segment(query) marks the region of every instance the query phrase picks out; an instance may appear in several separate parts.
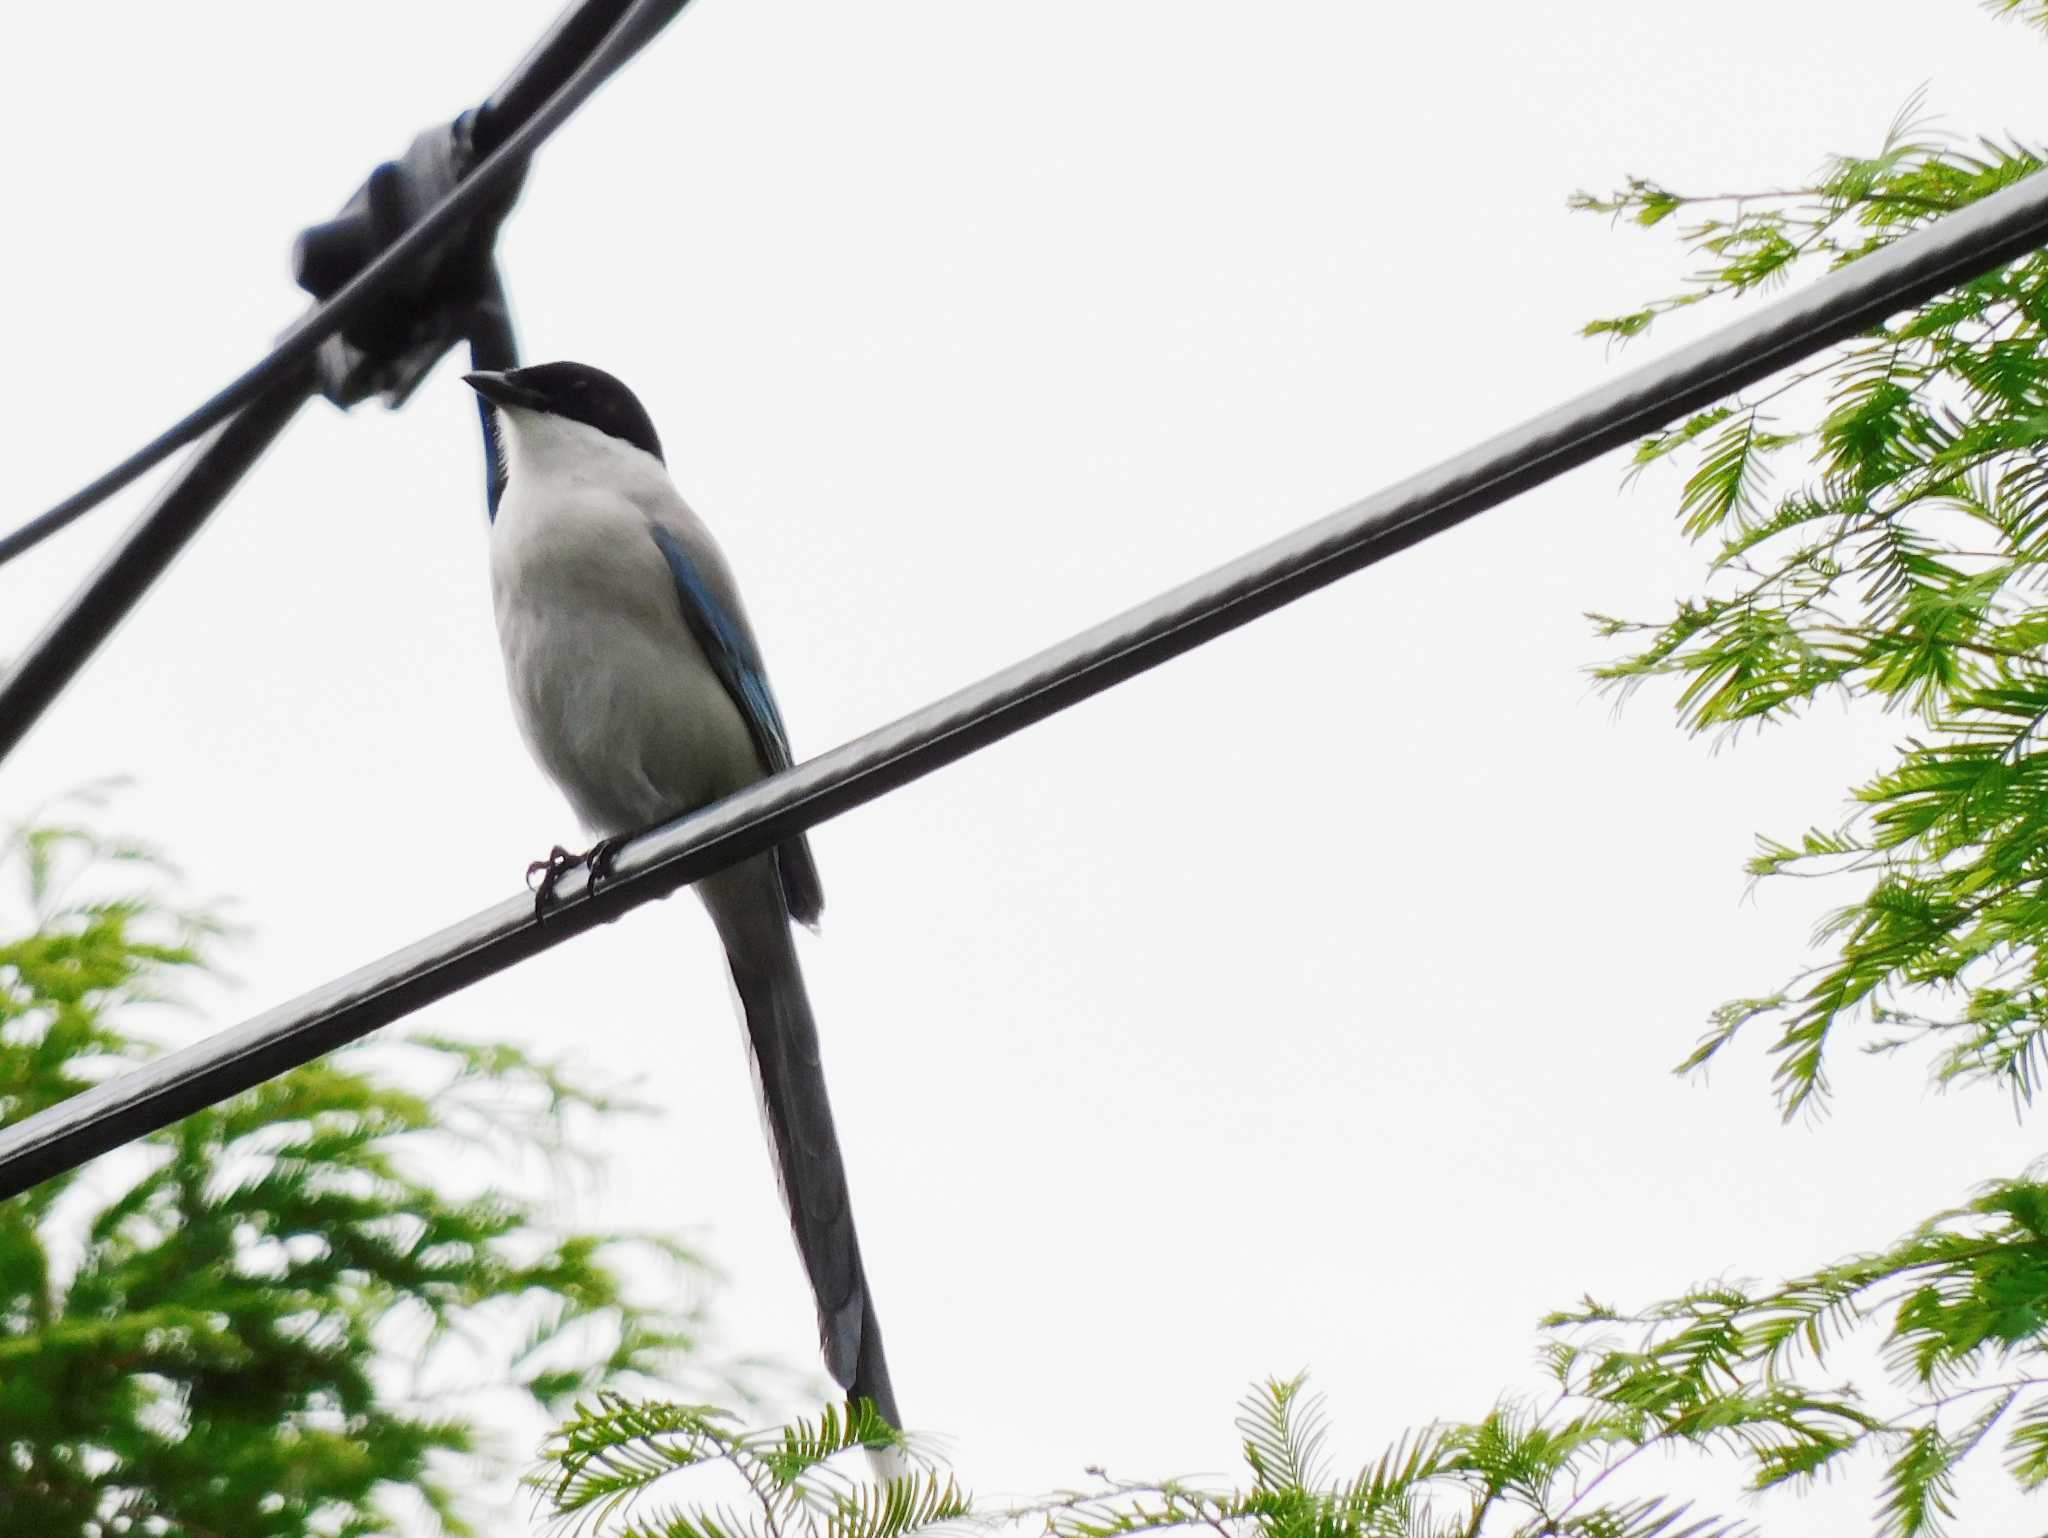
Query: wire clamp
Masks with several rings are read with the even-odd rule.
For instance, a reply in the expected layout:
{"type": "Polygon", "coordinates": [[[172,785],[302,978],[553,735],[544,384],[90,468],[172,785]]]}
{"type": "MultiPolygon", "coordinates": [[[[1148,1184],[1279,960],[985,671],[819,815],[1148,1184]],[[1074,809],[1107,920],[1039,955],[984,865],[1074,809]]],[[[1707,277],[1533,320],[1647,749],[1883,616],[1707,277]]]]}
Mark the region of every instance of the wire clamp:
{"type": "MultiPolygon", "coordinates": [[[[523,183],[524,170],[503,192],[426,253],[358,318],[324,341],[315,357],[318,388],[329,401],[345,409],[375,394],[394,410],[405,402],[446,350],[474,333],[479,310],[504,307],[495,261],[495,238],[523,183]]],[[[401,158],[379,164],[335,218],[307,228],[296,238],[292,260],[295,280],[317,299],[326,300],[403,235],[472,171],[485,152],[477,143],[478,111],[471,109],[450,122],[421,132],[401,158]]]]}

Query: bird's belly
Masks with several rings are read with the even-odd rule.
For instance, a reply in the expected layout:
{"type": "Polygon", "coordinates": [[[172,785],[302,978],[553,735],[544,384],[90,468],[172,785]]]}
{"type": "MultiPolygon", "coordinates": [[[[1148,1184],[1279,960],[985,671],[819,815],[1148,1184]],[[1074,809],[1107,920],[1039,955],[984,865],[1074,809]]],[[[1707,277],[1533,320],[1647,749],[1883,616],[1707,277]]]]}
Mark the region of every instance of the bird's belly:
{"type": "Polygon", "coordinates": [[[759,776],[745,724],[678,615],[668,626],[643,614],[608,612],[593,606],[526,601],[514,593],[500,602],[499,626],[515,716],[529,747],[593,834],[622,833],[716,800],[759,776]]]}

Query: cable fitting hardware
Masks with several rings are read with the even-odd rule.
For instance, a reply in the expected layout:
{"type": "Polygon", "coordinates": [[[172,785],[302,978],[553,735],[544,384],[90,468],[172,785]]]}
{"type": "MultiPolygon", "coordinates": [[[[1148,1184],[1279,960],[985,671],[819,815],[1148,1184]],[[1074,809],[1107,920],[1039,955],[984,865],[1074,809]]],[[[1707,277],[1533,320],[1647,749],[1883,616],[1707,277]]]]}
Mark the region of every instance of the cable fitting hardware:
{"type": "MultiPolygon", "coordinates": [[[[374,395],[394,410],[405,402],[446,350],[471,335],[478,308],[503,301],[495,263],[495,238],[524,181],[523,171],[504,191],[420,257],[362,315],[322,342],[315,359],[318,390],[344,410],[374,395]]],[[[401,158],[379,164],[336,217],[302,231],[293,247],[295,281],[320,301],[328,299],[438,204],[475,166],[485,151],[477,145],[478,110],[419,134],[401,158]]]]}

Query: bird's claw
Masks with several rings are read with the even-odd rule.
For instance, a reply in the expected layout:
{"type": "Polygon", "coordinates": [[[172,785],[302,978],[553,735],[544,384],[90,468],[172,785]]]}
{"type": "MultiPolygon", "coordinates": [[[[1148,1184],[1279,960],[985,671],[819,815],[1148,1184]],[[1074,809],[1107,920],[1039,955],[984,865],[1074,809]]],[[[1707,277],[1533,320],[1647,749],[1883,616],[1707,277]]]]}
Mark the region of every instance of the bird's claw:
{"type": "Polygon", "coordinates": [[[599,884],[611,877],[613,864],[621,847],[626,841],[626,835],[615,835],[600,839],[583,857],[590,870],[589,883],[591,891],[595,892],[599,884]]]}
{"type": "Polygon", "coordinates": [[[535,920],[541,921],[560,881],[568,872],[580,866],[588,868],[586,895],[594,895],[601,883],[611,877],[613,864],[626,836],[604,837],[583,854],[574,854],[559,845],[554,846],[546,859],[530,862],[526,872],[528,885],[535,891],[535,920]]]}
{"type": "Polygon", "coordinates": [[[572,854],[560,845],[554,845],[547,858],[529,863],[526,874],[527,883],[535,892],[535,922],[544,920],[546,906],[552,898],[556,887],[563,876],[584,858],[572,854]],[[535,878],[537,874],[540,878],[536,885],[535,878]]]}

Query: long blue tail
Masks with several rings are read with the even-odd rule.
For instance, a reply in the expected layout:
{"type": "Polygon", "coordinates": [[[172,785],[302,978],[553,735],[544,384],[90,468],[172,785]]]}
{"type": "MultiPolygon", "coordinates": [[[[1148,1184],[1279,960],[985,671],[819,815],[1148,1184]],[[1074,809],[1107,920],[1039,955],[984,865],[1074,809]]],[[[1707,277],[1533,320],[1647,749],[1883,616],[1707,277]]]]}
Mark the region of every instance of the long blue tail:
{"type": "Polygon", "coordinates": [[[744,1012],[767,1128],[792,1229],[815,1295],[823,1353],[829,1371],[851,1398],[868,1398],[891,1426],[902,1426],[884,1355],[881,1332],[861,1259],[844,1167],[822,1071],[816,1026],[797,961],[793,937],[783,925],[780,946],[751,945],[744,959],[728,944],[728,960],[744,1012]]]}

